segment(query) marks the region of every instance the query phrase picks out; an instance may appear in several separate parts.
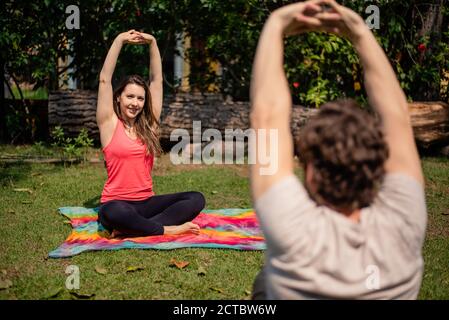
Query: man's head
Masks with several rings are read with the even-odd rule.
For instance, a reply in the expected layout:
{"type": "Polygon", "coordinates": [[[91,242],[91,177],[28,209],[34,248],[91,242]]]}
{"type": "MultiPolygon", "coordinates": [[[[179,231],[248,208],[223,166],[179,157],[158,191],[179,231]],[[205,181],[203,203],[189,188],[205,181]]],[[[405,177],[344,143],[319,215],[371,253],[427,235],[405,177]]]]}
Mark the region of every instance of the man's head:
{"type": "Polygon", "coordinates": [[[361,109],[354,100],[339,100],[327,103],[321,107],[318,115],[310,119],[302,130],[297,143],[298,152],[306,172],[305,185],[311,196],[317,203],[331,207],[339,211],[355,210],[370,205],[376,195],[385,172],[384,164],[388,156],[388,148],[383,136],[379,121],[372,115],[361,109]]]}

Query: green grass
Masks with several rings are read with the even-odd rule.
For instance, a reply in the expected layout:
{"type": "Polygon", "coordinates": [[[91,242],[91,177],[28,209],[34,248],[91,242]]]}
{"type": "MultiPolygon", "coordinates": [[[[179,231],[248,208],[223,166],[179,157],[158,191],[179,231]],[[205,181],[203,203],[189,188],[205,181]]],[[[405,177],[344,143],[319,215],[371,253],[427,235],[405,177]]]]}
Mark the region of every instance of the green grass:
{"type": "MultiPolygon", "coordinates": [[[[40,100],[44,100],[48,99],[48,93],[46,89],[41,87],[42,88],[40,88],[36,90],[22,89],[22,92],[24,99],[40,100]]],[[[20,100],[20,94],[18,88],[14,86],[11,88],[15,98],[20,100]]]]}
{"type": "MultiPolygon", "coordinates": [[[[60,159],[73,158],[74,156],[67,155],[64,151],[62,147],[57,148],[52,146],[49,142],[37,142],[32,145],[14,145],[6,144],[0,145],[0,159],[2,158],[27,159],[31,158],[36,159],[60,159]]],[[[102,151],[97,148],[90,147],[86,149],[86,159],[97,158],[103,161],[103,156],[101,152],[102,151]]]]}
{"type": "MultiPolygon", "coordinates": [[[[57,213],[57,208],[63,206],[83,206],[92,207],[97,205],[106,175],[103,165],[84,165],[0,164],[0,279],[12,281],[13,285],[8,289],[0,290],[0,299],[38,299],[45,298],[61,289],[56,299],[68,299],[72,297],[65,287],[67,265],[77,265],[80,270],[80,293],[95,294],[95,299],[245,299],[249,298],[253,280],[263,262],[263,252],[210,249],[181,249],[168,251],[148,250],[129,250],[89,252],[67,259],[46,259],[48,252],[59,246],[70,232],[70,226],[64,223],[65,219],[57,213]],[[172,259],[191,262],[185,269],[181,270],[169,266],[172,259]],[[131,266],[144,267],[141,271],[127,273],[126,269],[131,266]],[[104,276],[94,271],[96,266],[108,269],[104,276]],[[32,192],[14,192],[13,188],[29,188],[32,192]],[[205,271],[205,275],[197,274],[200,269],[205,271]]],[[[427,200],[429,212],[428,232],[424,249],[425,271],[420,299],[449,299],[449,211],[449,159],[428,158],[423,161],[427,182],[427,200]]],[[[203,191],[207,200],[207,208],[238,207],[251,207],[246,166],[172,166],[165,158],[155,164],[154,181],[157,193],[165,193],[192,190],[203,191]]]]}

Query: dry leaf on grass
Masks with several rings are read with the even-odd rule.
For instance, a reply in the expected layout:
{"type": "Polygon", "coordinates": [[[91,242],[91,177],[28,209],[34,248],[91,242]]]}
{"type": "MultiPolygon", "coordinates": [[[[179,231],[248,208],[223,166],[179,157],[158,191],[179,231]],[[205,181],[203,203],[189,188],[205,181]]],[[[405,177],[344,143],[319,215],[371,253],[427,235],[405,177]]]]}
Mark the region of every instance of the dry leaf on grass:
{"type": "Polygon", "coordinates": [[[74,297],[78,299],[89,299],[94,297],[95,295],[95,293],[79,293],[75,291],[70,291],[70,294],[74,297]]]}
{"type": "Polygon", "coordinates": [[[100,274],[104,275],[108,273],[107,269],[99,266],[95,266],[95,271],[100,274]]]}
{"type": "Polygon", "coordinates": [[[0,290],[7,289],[13,286],[13,284],[11,280],[7,279],[3,280],[0,280],[0,290]]]}
{"type": "Polygon", "coordinates": [[[224,291],[222,289],[218,288],[211,287],[209,288],[213,291],[215,291],[219,293],[224,293],[224,291]]]}
{"type": "Polygon", "coordinates": [[[126,272],[128,273],[133,272],[145,270],[144,269],[143,267],[135,266],[131,266],[127,268],[126,272]]]}
{"type": "Polygon", "coordinates": [[[59,288],[58,288],[48,291],[41,299],[45,300],[57,297],[63,290],[61,287],[59,288]]]}
{"type": "Polygon", "coordinates": [[[170,265],[168,266],[175,266],[179,269],[183,269],[189,265],[189,262],[187,261],[178,261],[173,258],[170,261],[170,265]]]}
{"type": "Polygon", "coordinates": [[[16,188],[12,190],[15,190],[13,191],[20,192],[27,192],[31,194],[34,192],[30,189],[28,188],[16,188]]]}
{"type": "Polygon", "coordinates": [[[205,276],[206,274],[206,270],[201,266],[200,266],[197,271],[197,275],[201,276],[205,276]]]}

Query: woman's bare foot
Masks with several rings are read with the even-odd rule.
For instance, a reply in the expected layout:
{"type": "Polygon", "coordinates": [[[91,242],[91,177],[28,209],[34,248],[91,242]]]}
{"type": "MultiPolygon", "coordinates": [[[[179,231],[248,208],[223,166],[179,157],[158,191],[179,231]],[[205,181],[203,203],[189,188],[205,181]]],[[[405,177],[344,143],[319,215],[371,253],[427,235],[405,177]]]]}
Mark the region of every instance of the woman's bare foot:
{"type": "Polygon", "coordinates": [[[126,235],[122,232],[114,229],[111,234],[111,238],[120,238],[125,236],[126,235]]]}
{"type": "Polygon", "coordinates": [[[175,235],[187,233],[199,234],[200,232],[200,226],[191,222],[187,222],[183,224],[176,226],[164,226],[164,235],[175,235]]]}

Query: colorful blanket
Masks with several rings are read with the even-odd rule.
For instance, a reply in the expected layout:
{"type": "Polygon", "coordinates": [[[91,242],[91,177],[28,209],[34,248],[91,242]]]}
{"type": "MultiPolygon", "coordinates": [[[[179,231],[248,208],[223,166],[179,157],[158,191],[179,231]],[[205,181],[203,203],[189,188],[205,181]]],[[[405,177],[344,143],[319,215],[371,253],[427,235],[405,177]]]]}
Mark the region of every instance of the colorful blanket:
{"type": "Polygon", "coordinates": [[[80,207],[59,207],[59,212],[70,220],[73,230],[63,244],[49,253],[49,257],[54,258],[70,257],[85,251],[102,250],[113,250],[134,248],[145,249],[172,249],[190,247],[217,248],[248,250],[264,250],[266,246],[255,213],[252,209],[234,209],[204,210],[192,221],[201,227],[200,235],[191,234],[177,235],[151,236],[120,239],[108,239],[108,233],[97,220],[98,214],[98,208],[91,209],[80,207]]]}

